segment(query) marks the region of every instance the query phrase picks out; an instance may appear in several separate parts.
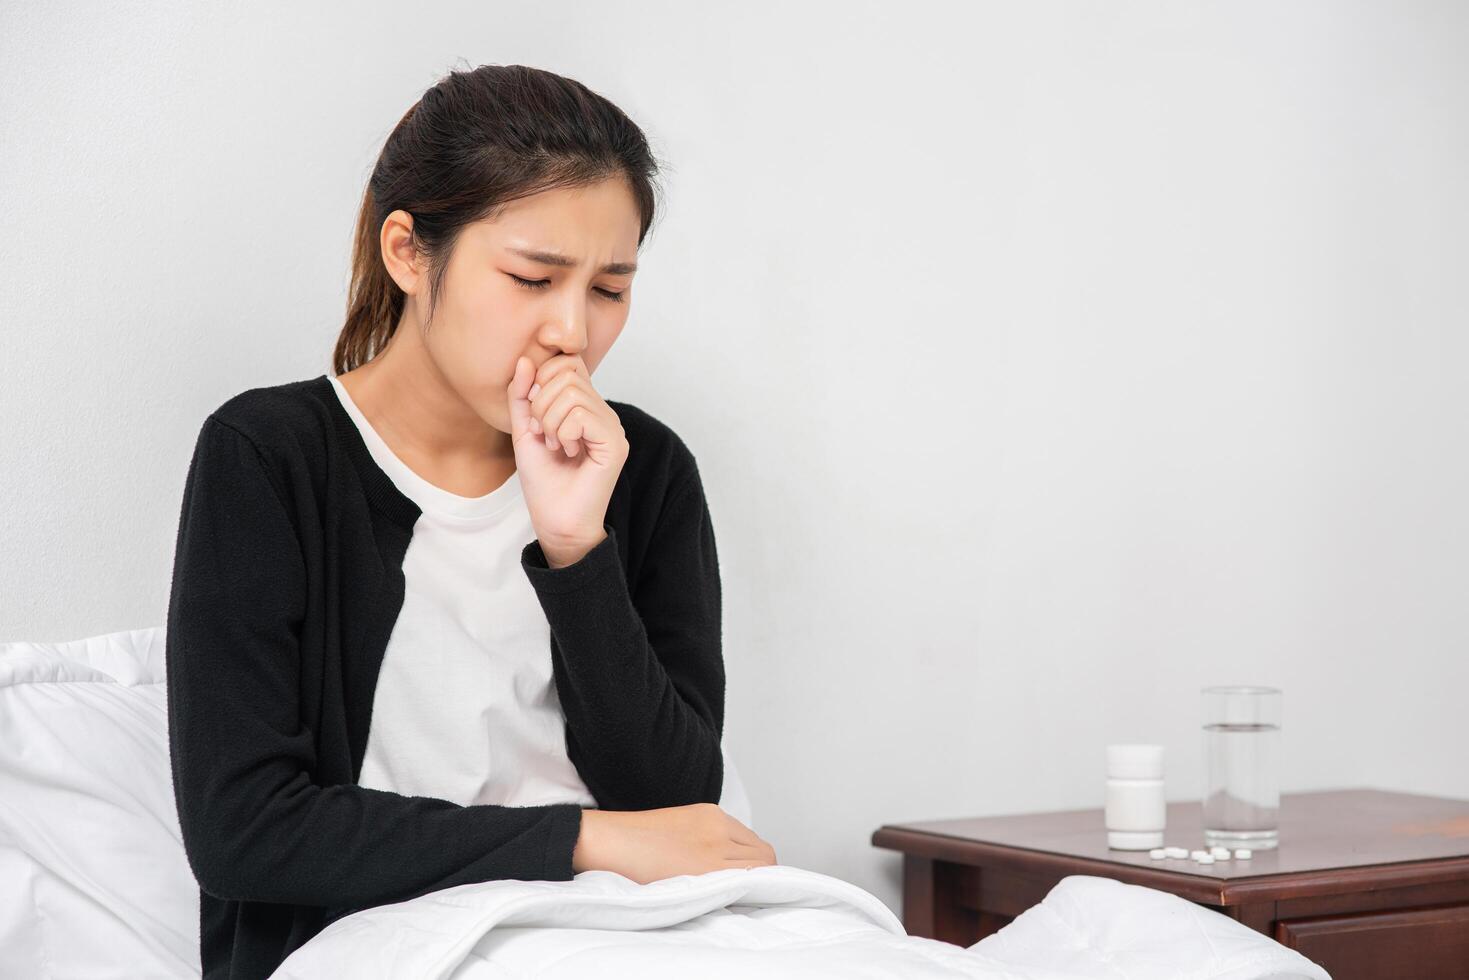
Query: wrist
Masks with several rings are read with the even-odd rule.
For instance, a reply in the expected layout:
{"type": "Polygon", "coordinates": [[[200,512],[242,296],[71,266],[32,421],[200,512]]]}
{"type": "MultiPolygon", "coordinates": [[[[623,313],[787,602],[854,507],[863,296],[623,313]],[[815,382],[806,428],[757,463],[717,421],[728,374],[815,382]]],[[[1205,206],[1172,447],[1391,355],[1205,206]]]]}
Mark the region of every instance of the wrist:
{"type": "Polygon", "coordinates": [[[580,830],[574,848],[572,859],[573,873],[598,869],[599,862],[598,849],[607,812],[592,808],[582,808],[580,830]]]}
{"type": "Polygon", "coordinates": [[[604,527],[593,539],[568,540],[538,539],[542,551],[550,568],[555,569],[563,568],[578,562],[599,544],[606,540],[607,534],[604,527]]]}

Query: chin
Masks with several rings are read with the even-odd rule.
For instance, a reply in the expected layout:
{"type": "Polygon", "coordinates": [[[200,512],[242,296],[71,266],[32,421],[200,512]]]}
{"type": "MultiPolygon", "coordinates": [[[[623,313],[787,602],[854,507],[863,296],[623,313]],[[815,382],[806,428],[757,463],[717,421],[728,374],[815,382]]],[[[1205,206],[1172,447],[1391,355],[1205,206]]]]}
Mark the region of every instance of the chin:
{"type": "Polygon", "coordinates": [[[494,415],[488,413],[481,415],[481,418],[491,427],[507,435],[512,435],[512,424],[507,407],[503,413],[503,418],[498,418],[494,415]]]}

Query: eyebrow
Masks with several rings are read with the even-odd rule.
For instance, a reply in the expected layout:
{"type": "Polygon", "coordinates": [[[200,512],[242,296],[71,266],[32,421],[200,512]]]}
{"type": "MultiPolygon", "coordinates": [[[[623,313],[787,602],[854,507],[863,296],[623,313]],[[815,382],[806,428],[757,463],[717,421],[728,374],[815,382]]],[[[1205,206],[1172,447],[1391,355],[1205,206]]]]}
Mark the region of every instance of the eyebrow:
{"type": "MultiPolygon", "coordinates": [[[[507,250],[533,261],[543,264],[562,267],[574,267],[578,264],[576,260],[566,256],[551,252],[513,248],[507,250]]],[[[636,271],[638,265],[634,262],[613,262],[603,266],[600,271],[611,274],[630,274],[636,271]]]]}

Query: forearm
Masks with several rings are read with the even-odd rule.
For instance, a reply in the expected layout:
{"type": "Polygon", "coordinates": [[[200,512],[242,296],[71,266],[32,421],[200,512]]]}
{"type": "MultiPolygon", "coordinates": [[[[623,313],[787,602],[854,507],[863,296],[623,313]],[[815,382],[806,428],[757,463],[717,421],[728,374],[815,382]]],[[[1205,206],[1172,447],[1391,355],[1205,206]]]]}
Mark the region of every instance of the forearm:
{"type": "Polygon", "coordinates": [[[696,651],[704,660],[704,683],[687,682],[682,692],[658,659],[643,622],[622,589],[609,587],[588,589],[574,597],[553,597],[557,618],[575,618],[597,625],[593,635],[579,629],[553,633],[553,667],[557,692],[566,720],[568,753],[603,809],[645,809],[699,802],[718,802],[722,784],[722,758],[717,718],[705,703],[705,692],[723,681],[709,662],[718,653],[706,647],[696,651]]]}
{"type": "Polygon", "coordinates": [[[359,908],[397,902],[455,885],[500,879],[567,880],[573,873],[573,853],[580,831],[581,808],[572,803],[534,807],[462,806],[436,798],[412,797],[350,785],[316,786],[303,778],[258,806],[241,792],[208,800],[187,788],[181,790],[181,825],[191,868],[204,891],[224,899],[288,904],[359,908]]]}
{"type": "Polygon", "coordinates": [[[712,544],[701,550],[697,565],[674,579],[678,585],[647,600],[658,607],[644,617],[634,605],[613,535],[607,527],[608,536],[571,565],[552,569],[539,541],[526,547],[526,566],[551,626],[553,667],[557,692],[566,721],[567,753],[603,809],[645,809],[719,800],[723,779],[721,746],[724,680],[720,643],[717,567],[713,563],[712,544]]]}

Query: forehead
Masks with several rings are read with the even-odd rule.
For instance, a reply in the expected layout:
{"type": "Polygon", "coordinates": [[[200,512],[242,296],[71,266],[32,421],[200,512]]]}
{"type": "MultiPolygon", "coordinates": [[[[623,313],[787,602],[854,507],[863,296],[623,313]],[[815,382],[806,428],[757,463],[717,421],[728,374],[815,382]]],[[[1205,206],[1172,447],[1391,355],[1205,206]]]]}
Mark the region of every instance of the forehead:
{"type": "Polygon", "coordinates": [[[634,260],[641,223],[641,217],[631,190],[625,180],[619,178],[581,187],[551,189],[508,202],[496,216],[476,222],[472,228],[474,235],[485,245],[498,248],[510,246],[559,252],[576,258],[634,260]]]}

